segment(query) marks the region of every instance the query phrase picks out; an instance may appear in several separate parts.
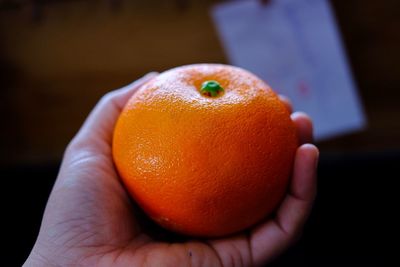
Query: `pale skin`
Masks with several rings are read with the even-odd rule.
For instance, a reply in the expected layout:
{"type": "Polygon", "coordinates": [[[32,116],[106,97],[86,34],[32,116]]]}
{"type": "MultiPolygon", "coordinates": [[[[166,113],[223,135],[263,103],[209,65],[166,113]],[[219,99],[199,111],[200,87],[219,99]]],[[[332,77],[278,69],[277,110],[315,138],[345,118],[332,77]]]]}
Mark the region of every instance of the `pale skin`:
{"type": "MultiPolygon", "coordinates": [[[[316,193],[316,169],[319,151],[312,143],[312,124],[310,118],[303,113],[293,113],[291,117],[297,127],[301,144],[296,153],[291,180],[287,195],[274,215],[250,229],[232,236],[214,239],[201,239],[189,238],[185,241],[161,241],[155,238],[140,225],[140,221],[137,214],[133,212],[132,202],[121,184],[113,163],[111,151],[112,134],[114,126],[122,108],[129,98],[139,87],[157,74],[151,73],[124,88],[110,92],[103,97],[92,111],[79,131],[67,147],[57,179],[48,201],[37,240],[24,266],[206,266],[263,266],[278,256],[298,239],[311,209],[316,193]]],[[[290,102],[284,97],[280,98],[291,112],[290,102]]]]}

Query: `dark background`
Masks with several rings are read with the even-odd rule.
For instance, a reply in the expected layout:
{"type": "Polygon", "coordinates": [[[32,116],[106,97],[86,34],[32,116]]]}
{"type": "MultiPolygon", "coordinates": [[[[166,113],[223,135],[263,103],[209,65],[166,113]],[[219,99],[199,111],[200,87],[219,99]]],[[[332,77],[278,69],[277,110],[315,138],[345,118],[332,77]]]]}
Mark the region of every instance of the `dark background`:
{"type": "MultiPolygon", "coordinates": [[[[179,65],[198,62],[227,62],[207,10],[215,1],[164,1],[160,0],[140,1],[10,1],[0,0],[0,112],[1,116],[0,155],[2,228],[1,233],[4,246],[1,266],[19,266],[26,258],[35,240],[46,201],[56,176],[64,149],[98,99],[107,91],[124,85],[152,70],[160,71],[179,65]]],[[[400,12],[400,1],[394,0],[331,0],[334,8],[368,121],[368,127],[362,131],[317,143],[322,152],[319,167],[319,191],[315,206],[302,238],[297,244],[274,262],[271,266],[397,266],[393,261],[397,245],[394,215],[398,212],[396,198],[400,159],[400,90],[400,12]]]]}

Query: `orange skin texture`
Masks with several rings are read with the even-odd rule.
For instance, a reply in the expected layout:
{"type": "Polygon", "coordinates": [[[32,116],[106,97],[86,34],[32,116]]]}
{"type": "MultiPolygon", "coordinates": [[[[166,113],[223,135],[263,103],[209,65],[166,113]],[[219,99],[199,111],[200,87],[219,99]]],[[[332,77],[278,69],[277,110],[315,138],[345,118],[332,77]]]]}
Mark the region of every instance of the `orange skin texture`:
{"type": "Polygon", "coordinates": [[[151,218],[167,229],[187,235],[203,237],[214,237],[228,235],[252,226],[273,212],[285,195],[298,143],[295,125],[290,118],[290,113],[269,86],[252,74],[242,69],[226,65],[212,64],[198,64],[174,68],[159,75],[141,87],[131,98],[122,111],[115,128],[113,140],[113,158],[123,183],[132,197],[151,218]],[[224,88],[224,92],[216,97],[208,97],[200,94],[201,83],[208,80],[215,80],[224,88]]]}

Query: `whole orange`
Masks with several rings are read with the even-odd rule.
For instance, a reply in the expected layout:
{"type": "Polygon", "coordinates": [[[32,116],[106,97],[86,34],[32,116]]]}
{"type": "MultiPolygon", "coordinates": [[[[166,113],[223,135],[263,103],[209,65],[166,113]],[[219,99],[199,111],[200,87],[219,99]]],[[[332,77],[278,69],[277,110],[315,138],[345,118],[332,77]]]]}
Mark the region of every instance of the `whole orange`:
{"type": "Polygon", "coordinates": [[[113,140],[113,155],[116,166],[123,182],[128,191],[134,199],[151,218],[166,228],[183,234],[207,237],[220,236],[233,233],[253,225],[272,213],[284,196],[288,183],[298,142],[295,126],[291,120],[289,112],[270,87],[254,75],[242,69],[232,66],[216,64],[198,64],[175,68],[162,73],[141,87],[131,98],[122,111],[115,128],[113,140]]]}

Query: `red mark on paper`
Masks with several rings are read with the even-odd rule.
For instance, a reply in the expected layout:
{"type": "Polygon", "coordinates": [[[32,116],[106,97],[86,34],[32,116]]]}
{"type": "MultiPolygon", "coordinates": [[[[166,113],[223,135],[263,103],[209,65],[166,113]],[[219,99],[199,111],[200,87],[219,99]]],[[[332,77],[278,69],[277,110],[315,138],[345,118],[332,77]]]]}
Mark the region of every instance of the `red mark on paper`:
{"type": "Polygon", "coordinates": [[[298,86],[298,91],[300,95],[304,97],[308,97],[310,93],[311,90],[310,89],[309,84],[304,81],[299,81],[298,86]]]}

